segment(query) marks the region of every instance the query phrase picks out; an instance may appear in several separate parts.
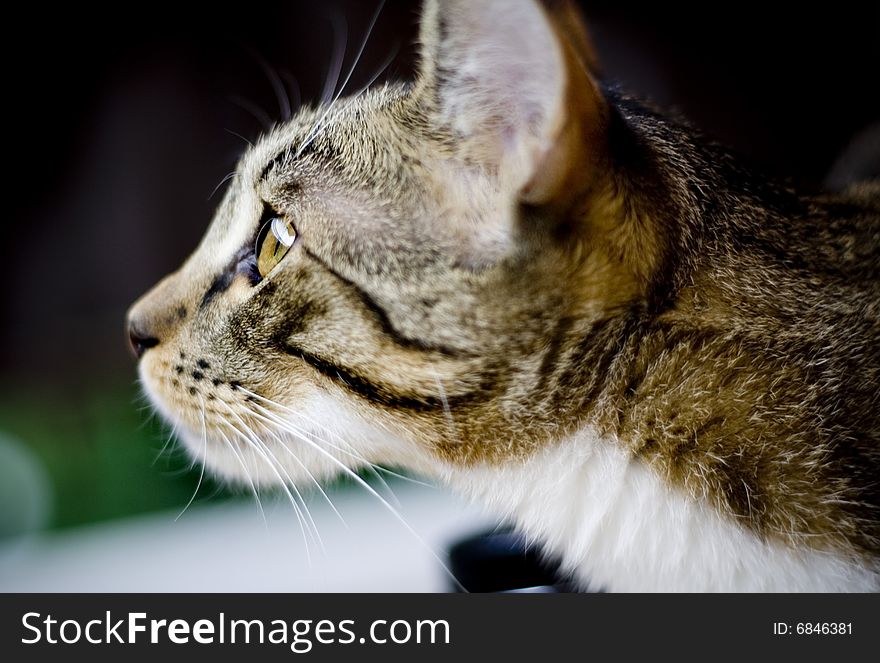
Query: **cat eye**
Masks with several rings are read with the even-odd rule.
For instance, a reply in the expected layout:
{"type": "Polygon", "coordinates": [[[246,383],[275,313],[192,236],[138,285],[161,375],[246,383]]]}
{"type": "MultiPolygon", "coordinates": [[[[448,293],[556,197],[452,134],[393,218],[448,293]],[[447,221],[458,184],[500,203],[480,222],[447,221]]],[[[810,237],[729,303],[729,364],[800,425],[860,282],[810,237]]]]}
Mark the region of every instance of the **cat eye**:
{"type": "Polygon", "coordinates": [[[291,223],[279,217],[273,217],[264,224],[258,235],[255,247],[255,252],[258,271],[261,277],[265,277],[283,258],[293,244],[297,236],[297,232],[291,223]]]}

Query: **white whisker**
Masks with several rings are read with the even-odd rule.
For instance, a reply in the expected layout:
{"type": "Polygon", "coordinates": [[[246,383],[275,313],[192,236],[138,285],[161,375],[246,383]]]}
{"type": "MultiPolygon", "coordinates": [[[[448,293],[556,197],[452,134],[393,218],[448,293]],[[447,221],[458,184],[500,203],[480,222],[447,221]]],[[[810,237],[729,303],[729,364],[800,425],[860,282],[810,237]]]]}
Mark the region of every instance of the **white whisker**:
{"type": "Polygon", "coordinates": [[[269,431],[270,435],[275,439],[303,470],[311,480],[324,498],[330,507],[346,528],[348,528],[347,523],[319,482],[298,457],[284,442],[280,436],[273,432],[269,431]]]}
{"type": "Polygon", "coordinates": [[[336,465],[347,475],[379,501],[382,506],[387,509],[416,540],[435,560],[461,590],[466,591],[443,560],[437,554],[412,527],[404,517],[367,482],[342,462],[324,449],[291,427],[282,419],[265,408],[253,402],[253,406],[265,414],[264,416],[257,412],[252,411],[253,415],[279,427],[301,440],[323,455],[336,465]]]}
{"type": "Polygon", "coordinates": [[[387,492],[391,500],[399,507],[401,503],[390,486],[379,473],[380,469],[390,474],[406,478],[391,471],[376,465],[357,453],[350,444],[333,430],[302,412],[295,411],[281,404],[264,397],[243,387],[239,387],[243,392],[254,398],[262,401],[269,405],[277,407],[304,420],[311,425],[321,428],[328,434],[337,439],[343,447],[336,445],[325,439],[321,439],[312,431],[298,431],[304,435],[311,435],[316,441],[353,458],[371,473],[387,492]]]}
{"type": "Polygon", "coordinates": [[[341,71],[344,62],[347,45],[348,30],[345,18],[341,13],[337,12],[330,18],[333,35],[333,40],[334,48],[333,55],[328,66],[327,74],[320,98],[322,104],[327,103],[331,98],[338,84],[341,71]]]}
{"type": "Polygon", "coordinates": [[[256,451],[262,456],[264,462],[276,476],[293,507],[303,537],[307,559],[311,567],[311,556],[308,541],[309,536],[306,532],[304,521],[298,505],[295,501],[292,494],[288,489],[283,479],[269,460],[251,441],[246,435],[230,422],[224,420],[222,423],[228,427],[234,433],[244,441],[252,452],[256,451]]]}
{"type": "Polygon", "coordinates": [[[295,482],[281,463],[265,442],[260,439],[256,435],[249,427],[248,430],[253,440],[270,458],[275,467],[283,473],[287,480],[286,485],[293,490],[294,495],[298,501],[312,532],[312,538],[319,546],[325,555],[326,551],[316,523],[307,505],[304,497],[297,487],[295,482]]]}
{"type": "Polygon", "coordinates": [[[436,489],[436,486],[427,482],[419,480],[409,476],[391,470],[381,465],[372,464],[372,467],[378,472],[384,473],[397,479],[427,488],[436,489]]]}
{"type": "Polygon", "coordinates": [[[290,86],[289,96],[291,97],[291,106],[294,113],[301,108],[302,102],[301,90],[298,80],[290,72],[282,70],[280,73],[281,78],[290,86]]]}
{"type": "Polygon", "coordinates": [[[206,200],[210,201],[217,192],[224,184],[232,179],[236,176],[236,171],[232,171],[225,176],[221,180],[214,188],[211,193],[206,200]]]}
{"type": "Polygon", "coordinates": [[[458,440],[459,436],[448,402],[445,389],[443,386],[440,376],[435,371],[434,374],[435,380],[443,408],[444,415],[448,430],[454,439],[458,440]]]}
{"type": "MultiPolygon", "coordinates": [[[[355,451],[352,445],[330,428],[311,418],[304,413],[298,413],[298,416],[302,418],[308,424],[321,428],[328,434],[336,438],[343,447],[336,445],[329,441],[318,436],[315,432],[311,431],[301,430],[302,434],[310,435],[317,442],[349,456],[353,458],[365,468],[380,484],[397,506],[401,506],[399,500],[391,487],[379,473],[376,465],[355,451]]],[[[284,408],[280,404],[274,403],[274,405],[284,408]]]]}
{"type": "Polygon", "coordinates": [[[163,445],[156,455],[154,459],[151,464],[151,467],[154,467],[158,461],[165,453],[177,434],[177,427],[176,423],[172,423],[170,429],[171,429],[163,445]]]}
{"type": "Polygon", "coordinates": [[[249,139],[242,135],[234,131],[229,129],[225,129],[225,132],[240,139],[252,148],[254,147],[253,143],[249,139]]]}
{"type": "MultiPolygon", "coordinates": [[[[298,149],[295,156],[298,157],[314,139],[320,132],[323,128],[322,123],[344,91],[356,68],[360,61],[366,45],[378,19],[380,13],[385,4],[385,0],[381,0],[373,15],[364,37],[361,42],[359,49],[349,70],[342,84],[336,92],[332,99],[323,112],[298,149]]],[[[327,103],[327,99],[322,94],[322,103],[327,103]]]]}
{"type": "MultiPolygon", "coordinates": [[[[330,124],[329,115],[331,108],[329,105],[313,127],[297,151],[296,156],[302,153],[321,133],[330,124]]],[[[397,45],[392,51],[374,75],[362,86],[351,95],[343,109],[344,110],[351,104],[355,102],[359,95],[369,88],[385,71],[395,58],[397,53],[397,45]]],[[[338,94],[331,104],[331,106],[337,102],[338,94]]]]}
{"type": "Polygon", "coordinates": [[[292,114],[290,100],[287,94],[287,90],[278,74],[265,58],[260,55],[255,49],[248,49],[250,56],[255,59],[267,78],[275,94],[282,120],[285,121],[289,120],[292,114]]]}
{"type": "Polygon", "coordinates": [[[200,397],[201,407],[201,414],[203,445],[203,449],[200,473],[197,485],[190,499],[182,510],[174,520],[176,522],[183,516],[195,499],[202,484],[205,472],[205,468],[207,461],[207,449],[208,445],[204,403],[200,397]]]}
{"type": "MultiPolygon", "coordinates": [[[[242,469],[250,487],[257,504],[265,526],[268,530],[268,523],[258,491],[249,470],[235,448],[234,445],[222,431],[218,431],[224,442],[233,454],[242,469]]],[[[221,419],[228,425],[223,419],[221,414],[221,419]]]]}
{"type": "Polygon", "coordinates": [[[296,483],[276,456],[271,450],[266,443],[261,440],[251,431],[254,440],[270,458],[275,467],[282,472],[287,480],[286,484],[292,491],[299,504],[309,526],[312,540],[317,543],[320,548],[322,553],[326,555],[326,550],[318,529],[317,524],[313,517],[304,497],[297,487],[296,483]]]}
{"type": "Polygon", "coordinates": [[[380,1],[373,15],[362,40],[358,51],[350,68],[345,79],[334,97],[334,102],[343,94],[347,85],[358,65],[362,56],[367,43],[372,33],[381,12],[385,4],[385,0],[380,1]]]}
{"type": "MultiPolygon", "coordinates": [[[[260,125],[266,131],[270,131],[273,125],[271,118],[268,114],[256,104],[247,99],[237,96],[231,96],[228,101],[238,106],[254,117],[260,125]]],[[[246,141],[251,145],[250,141],[246,141]]]]}
{"type": "MultiPolygon", "coordinates": [[[[304,514],[290,489],[291,486],[298,497],[302,499],[301,495],[288,474],[286,482],[276,467],[277,459],[273,462],[274,454],[267,450],[269,455],[262,451],[265,447],[242,418],[229,406],[221,401],[219,401],[242,426],[244,432],[227,421],[226,423],[249,444],[250,448],[258,454],[276,477],[288,499],[296,512],[306,545],[306,551],[310,566],[311,558],[308,542],[308,535],[323,548],[320,537],[317,533],[316,526],[308,510],[303,502],[304,514]],[[309,534],[305,534],[308,528],[309,534]],[[315,528],[314,533],[311,527],[315,528]]],[[[287,474],[283,467],[279,466],[281,471],[287,474]]]]}

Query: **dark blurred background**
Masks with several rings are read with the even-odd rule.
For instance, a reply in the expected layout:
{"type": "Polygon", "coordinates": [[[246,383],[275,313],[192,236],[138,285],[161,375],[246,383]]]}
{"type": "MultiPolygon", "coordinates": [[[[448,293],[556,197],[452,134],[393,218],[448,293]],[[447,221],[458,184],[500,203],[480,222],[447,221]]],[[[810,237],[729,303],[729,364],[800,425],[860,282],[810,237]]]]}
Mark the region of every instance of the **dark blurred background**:
{"type": "MultiPolygon", "coordinates": [[[[223,191],[210,195],[266,121],[279,120],[280,107],[272,82],[277,76],[293,100],[319,97],[332,57],[346,38],[345,71],[356,53],[377,3],[339,0],[332,2],[252,2],[234,9],[194,9],[178,5],[145,4],[98,10],[75,5],[49,9],[34,3],[6,22],[3,132],[7,210],[0,225],[0,435],[19,463],[29,464],[47,486],[36,526],[61,527],[174,505],[188,500],[198,475],[169,453],[152,465],[165,440],[163,428],[138,409],[135,369],[122,332],[126,306],[190,253],[204,230],[223,191]]],[[[880,18],[876,3],[802,3],[795,8],[727,2],[704,3],[701,8],[595,1],[583,6],[608,77],[682,115],[768,172],[820,183],[852,139],[880,119],[877,70],[880,63],[880,18]]],[[[396,55],[379,79],[408,77],[412,74],[418,2],[387,0],[348,88],[354,91],[375,75],[390,55],[396,55]]]]}

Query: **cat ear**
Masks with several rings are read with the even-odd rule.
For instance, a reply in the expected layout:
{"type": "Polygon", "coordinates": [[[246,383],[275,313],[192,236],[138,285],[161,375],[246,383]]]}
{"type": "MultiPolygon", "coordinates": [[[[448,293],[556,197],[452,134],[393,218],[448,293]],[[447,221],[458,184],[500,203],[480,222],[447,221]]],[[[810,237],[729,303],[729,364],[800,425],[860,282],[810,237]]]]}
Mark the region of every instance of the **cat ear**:
{"type": "Polygon", "coordinates": [[[417,90],[432,111],[433,121],[452,134],[462,148],[468,161],[480,163],[496,171],[503,182],[516,189],[523,203],[547,204],[576,185],[584,186],[600,157],[607,112],[605,102],[591,73],[597,62],[585,28],[571,2],[548,2],[543,5],[534,0],[426,0],[421,26],[422,63],[417,90]]]}

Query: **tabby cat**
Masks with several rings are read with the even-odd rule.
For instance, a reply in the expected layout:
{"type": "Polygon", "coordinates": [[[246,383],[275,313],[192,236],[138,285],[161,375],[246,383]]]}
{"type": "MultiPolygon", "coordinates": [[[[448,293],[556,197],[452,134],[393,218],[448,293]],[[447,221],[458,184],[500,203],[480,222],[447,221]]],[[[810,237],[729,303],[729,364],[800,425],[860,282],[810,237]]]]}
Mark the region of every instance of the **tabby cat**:
{"type": "Polygon", "coordinates": [[[420,24],[421,64],[414,82],[389,84],[299,113],[264,137],[243,157],[206,236],[190,258],[133,306],[127,319],[144,389],[160,413],[172,422],[191,455],[221,479],[246,484],[306,484],[370,462],[400,466],[449,484],[506,514],[561,561],[581,587],[623,591],[859,591],[880,589],[880,185],[864,183],[836,195],[809,195],[749,173],[718,145],[601,82],[586,29],[570,3],[530,0],[426,0],[420,24]]]}

